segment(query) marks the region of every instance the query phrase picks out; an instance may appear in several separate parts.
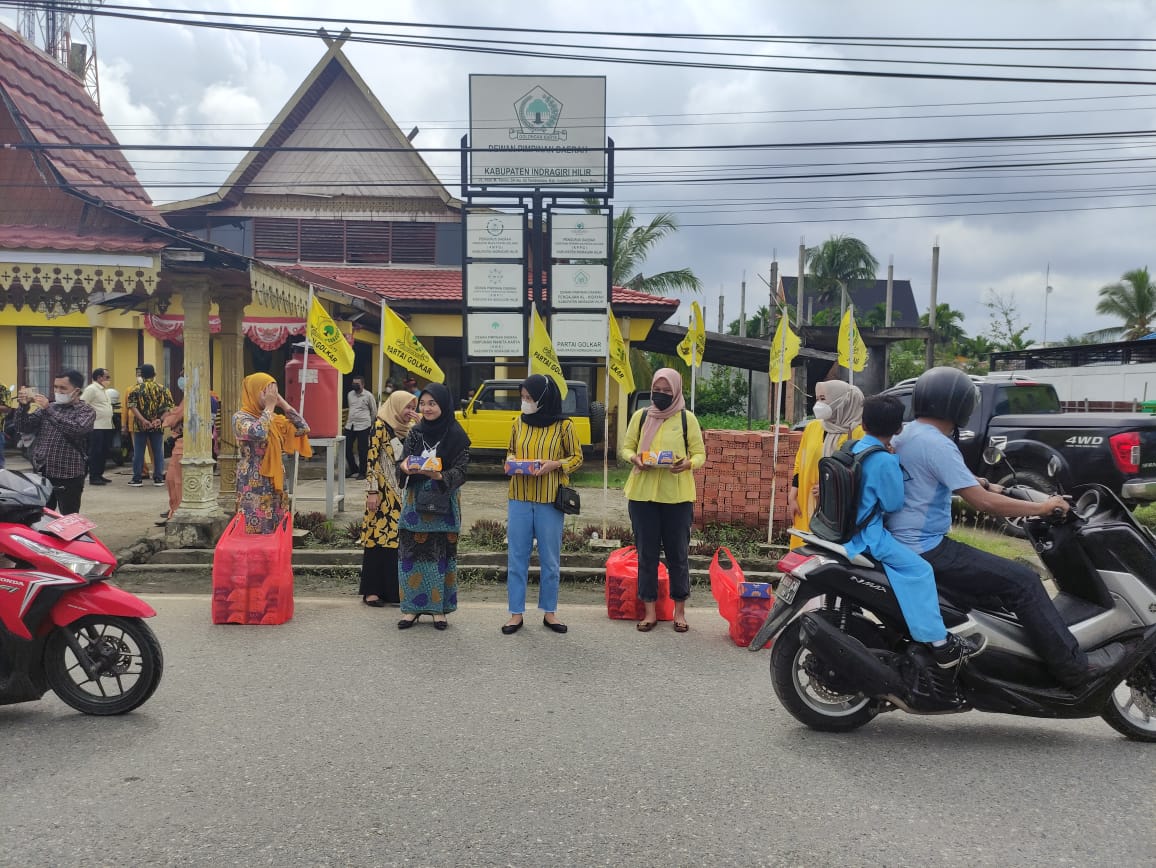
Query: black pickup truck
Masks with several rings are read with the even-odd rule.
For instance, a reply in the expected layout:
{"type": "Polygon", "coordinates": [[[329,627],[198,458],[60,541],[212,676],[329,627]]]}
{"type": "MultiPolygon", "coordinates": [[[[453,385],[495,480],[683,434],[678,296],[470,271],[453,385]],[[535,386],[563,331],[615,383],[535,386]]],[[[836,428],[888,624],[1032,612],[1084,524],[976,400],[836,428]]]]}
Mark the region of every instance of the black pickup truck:
{"type": "MultiPolygon", "coordinates": [[[[1053,386],[1021,378],[973,378],[981,398],[967,425],[961,428],[959,447],[970,470],[1001,484],[1011,483],[1011,467],[1020,482],[1051,493],[1057,489],[1046,471],[1050,460],[1056,457],[1060,468],[1055,478],[1065,491],[1078,484],[1097,482],[1109,487],[1130,505],[1156,500],[1156,415],[1117,413],[1064,413],[1053,386]],[[983,450],[989,445],[999,447],[1007,461],[995,466],[984,463],[983,450]]],[[[903,400],[910,420],[914,380],[909,379],[884,392],[903,400]]]]}

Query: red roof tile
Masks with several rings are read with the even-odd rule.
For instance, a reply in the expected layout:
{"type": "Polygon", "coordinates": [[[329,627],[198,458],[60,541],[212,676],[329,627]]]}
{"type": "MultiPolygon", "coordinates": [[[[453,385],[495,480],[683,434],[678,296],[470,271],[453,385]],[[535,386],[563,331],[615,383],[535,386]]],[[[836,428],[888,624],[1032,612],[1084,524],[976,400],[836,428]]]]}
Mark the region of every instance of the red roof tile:
{"type": "MultiPolygon", "coordinates": [[[[314,276],[331,285],[335,282],[360,291],[395,300],[420,301],[448,301],[460,303],[462,299],[462,271],[455,268],[411,268],[308,265],[282,268],[290,274],[308,282],[314,276]]],[[[679,300],[650,295],[621,287],[614,287],[612,293],[613,304],[642,305],[673,309],[678,307],[679,300]]]]}
{"type": "MultiPolygon", "coordinates": [[[[24,144],[55,144],[88,143],[118,146],[98,107],[87,94],[82,83],[50,58],[24,41],[17,33],[0,24],[0,89],[13,111],[24,144]]],[[[157,223],[164,223],[121,151],[115,148],[108,150],[61,149],[42,152],[47,161],[58,174],[62,183],[115,207],[157,223]]]]}
{"type": "MultiPolygon", "coordinates": [[[[0,249],[95,251],[111,253],[153,253],[164,248],[167,242],[162,239],[149,241],[141,240],[139,235],[129,236],[106,233],[89,233],[80,235],[68,230],[54,227],[10,225],[0,225],[0,249]]],[[[4,254],[0,252],[0,260],[4,254]]]]}

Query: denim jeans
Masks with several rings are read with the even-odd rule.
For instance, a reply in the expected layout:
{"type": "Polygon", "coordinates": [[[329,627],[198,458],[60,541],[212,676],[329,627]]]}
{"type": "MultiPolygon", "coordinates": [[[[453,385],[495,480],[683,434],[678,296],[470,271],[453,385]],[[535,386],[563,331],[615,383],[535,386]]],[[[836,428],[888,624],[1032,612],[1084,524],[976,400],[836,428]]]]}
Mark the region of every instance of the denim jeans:
{"type": "Polygon", "coordinates": [[[142,479],[146,445],[150,445],[153,457],[153,479],[157,482],[163,481],[164,475],[163,430],[158,430],[139,432],[133,432],[133,457],[132,480],[137,481],[142,479]]]}
{"type": "Polygon", "coordinates": [[[938,546],[922,555],[934,568],[936,583],[953,596],[972,603],[980,602],[985,598],[996,598],[1002,606],[1015,614],[1029,637],[1035,649],[1052,673],[1061,677],[1080,677],[1086,670],[1088,660],[1046,592],[1039,576],[1029,567],[976,549],[946,537],[938,546]]]}
{"type": "Polygon", "coordinates": [[[537,608],[546,613],[556,612],[560,579],[560,554],[564,515],[550,503],[540,503],[518,500],[508,500],[508,553],[507,588],[510,614],[523,614],[525,609],[529,563],[534,540],[537,540],[540,569],[540,584],[537,608]]]}
{"type": "Polygon", "coordinates": [[[658,569],[660,548],[664,555],[669,575],[671,600],[677,601],[686,600],[690,594],[688,555],[694,502],[665,503],[629,500],[628,505],[638,556],[638,598],[645,602],[656,602],[658,597],[658,569]]]}

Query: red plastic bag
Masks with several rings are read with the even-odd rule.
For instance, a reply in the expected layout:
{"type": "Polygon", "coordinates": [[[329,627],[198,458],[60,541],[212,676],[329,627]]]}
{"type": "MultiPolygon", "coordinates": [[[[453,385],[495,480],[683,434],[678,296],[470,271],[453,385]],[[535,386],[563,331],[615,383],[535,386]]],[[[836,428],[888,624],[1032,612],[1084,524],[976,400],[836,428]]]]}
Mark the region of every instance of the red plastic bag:
{"type": "Polygon", "coordinates": [[[709,571],[712,594],[718,603],[720,615],[729,623],[729,635],[736,645],[744,647],[748,645],[764,622],[773,604],[773,596],[769,582],[747,582],[741,567],[727,548],[719,548],[714,555],[709,571]],[[721,567],[719,553],[724,553],[732,566],[727,568],[721,567]]]}
{"type": "Polygon", "coordinates": [[[272,534],[249,534],[245,532],[243,517],[239,512],[232,520],[219,540],[214,552],[212,576],[212,624],[280,624],[292,619],[294,610],[292,560],[292,518],[287,515],[272,534]]]}
{"type": "MultiPolygon", "coordinates": [[[[638,569],[637,549],[630,546],[613,551],[606,562],[605,592],[608,618],[641,621],[645,616],[645,608],[637,593],[638,569]]],[[[658,569],[658,598],[656,602],[656,614],[659,621],[672,621],[674,608],[669,589],[669,575],[665,566],[660,561],[658,569]]]]}

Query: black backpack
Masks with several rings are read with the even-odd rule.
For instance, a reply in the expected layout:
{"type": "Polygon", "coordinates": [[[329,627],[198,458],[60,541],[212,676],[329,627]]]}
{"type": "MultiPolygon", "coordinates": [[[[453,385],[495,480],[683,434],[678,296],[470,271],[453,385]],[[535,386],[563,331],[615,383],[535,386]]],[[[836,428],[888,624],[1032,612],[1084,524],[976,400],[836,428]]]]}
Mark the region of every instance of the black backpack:
{"type": "Polygon", "coordinates": [[[854,441],[849,441],[830,456],[821,458],[818,463],[818,506],[810,522],[811,532],[820,539],[838,543],[846,543],[871,522],[879,512],[878,504],[862,522],[856,522],[862,491],[862,464],[870,455],[887,450],[881,446],[871,446],[854,455],[851,450],[854,441]]]}

